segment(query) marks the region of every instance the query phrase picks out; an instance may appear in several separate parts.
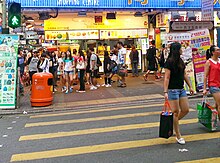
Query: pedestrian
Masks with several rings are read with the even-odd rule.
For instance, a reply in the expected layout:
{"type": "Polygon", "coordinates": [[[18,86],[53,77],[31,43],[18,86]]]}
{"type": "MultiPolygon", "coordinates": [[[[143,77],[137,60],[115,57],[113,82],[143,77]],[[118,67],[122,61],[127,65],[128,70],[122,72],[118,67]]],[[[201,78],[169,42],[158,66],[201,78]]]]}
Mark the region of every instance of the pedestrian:
{"type": "Polygon", "coordinates": [[[183,118],[189,111],[189,104],[187,95],[185,90],[184,89],[184,79],[189,87],[189,88],[191,96],[194,92],[192,88],[191,84],[185,70],[185,65],[183,61],[180,57],[182,55],[181,44],[179,43],[173,43],[171,46],[171,51],[169,56],[165,64],[165,74],[164,85],[164,89],[165,101],[169,100],[174,116],[174,129],[176,133],[176,139],[179,144],[185,144],[185,142],[184,138],[182,138],[179,128],[179,120],[183,118]]]}
{"type": "Polygon", "coordinates": [[[158,66],[156,56],[157,50],[155,45],[155,41],[154,39],[151,43],[151,45],[148,50],[147,53],[148,68],[146,74],[144,76],[144,80],[146,81],[148,80],[148,76],[151,71],[154,71],[155,79],[158,79],[159,77],[157,75],[158,66]]]}
{"type": "Polygon", "coordinates": [[[64,64],[65,54],[66,56],[65,52],[61,52],[61,54],[58,59],[58,73],[57,73],[59,77],[60,81],[61,90],[62,92],[66,91],[66,89],[65,82],[66,84],[65,77],[64,68],[64,64]]]}
{"type": "Polygon", "coordinates": [[[86,66],[86,61],[85,56],[82,50],[79,50],[79,54],[78,52],[79,55],[77,61],[77,68],[79,72],[80,84],[80,89],[78,90],[75,91],[81,93],[87,92],[85,90],[85,81],[84,81],[86,66]]]}
{"type": "Polygon", "coordinates": [[[20,49],[18,51],[18,65],[17,63],[19,70],[18,68],[19,80],[19,91],[21,94],[22,96],[24,92],[23,80],[23,78],[25,67],[25,61],[23,53],[23,51],[24,50],[20,49]]]}
{"type": "Polygon", "coordinates": [[[118,50],[117,64],[118,78],[118,87],[123,87],[123,88],[127,86],[126,83],[126,78],[125,80],[126,74],[124,72],[122,73],[119,72],[126,70],[126,64],[125,66],[126,60],[126,55],[127,51],[126,50],[123,46],[123,43],[119,41],[117,44],[118,50]]]}
{"type": "Polygon", "coordinates": [[[109,54],[107,50],[105,50],[104,55],[104,76],[105,84],[101,85],[107,87],[111,87],[111,79],[110,75],[112,70],[110,68],[111,60],[109,56],[109,54]]]}
{"type": "Polygon", "coordinates": [[[139,57],[139,52],[137,51],[135,46],[133,44],[132,47],[130,48],[132,48],[131,52],[129,56],[131,61],[132,69],[132,76],[135,77],[135,76],[138,77],[139,75],[138,76],[138,71],[139,57]]]}
{"type": "Polygon", "coordinates": [[[68,94],[69,92],[72,93],[73,91],[72,85],[73,81],[73,77],[74,73],[75,63],[74,59],[71,54],[71,51],[69,50],[67,50],[64,61],[64,70],[66,82],[66,92],[64,93],[68,94]]]}
{"type": "Polygon", "coordinates": [[[54,77],[54,83],[55,87],[57,87],[57,83],[58,75],[57,77],[58,65],[58,51],[54,51],[52,54],[53,66],[53,71],[54,75],[53,73],[54,77]]]}
{"type": "Polygon", "coordinates": [[[91,72],[90,77],[91,75],[91,80],[92,86],[91,84],[90,90],[95,90],[97,89],[96,84],[97,86],[97,78],[96,80],[98,73],[97,58],[97,56],[94,51],[94,48],[90,48],[91,53],[90,62],[90,68],[91,72]]]}
{"type": "Polygon", "coordinates": [[[32,84],[32,78],[34,74],[38,72],[38,68],[37,65],[39,61],[39,59],[37,55],[38,52],[36,50],[30,55],[32,56],[28,58],[27,65],[29,65],[29,71],[30,81],[32,84]]]}
{"type": "Polygon", "coordinates": [[[208,91],[207,90],[207,81],[208,83],[209,90],[213,97],[216,103],[216,108],[218,112],[218,116],[220,120],[220,57],[220,48],[214,45],[210,47],[210,54],[211,58],[210,58],[206,61],[205,68],[204,82],[203,95],[207,95],[208,91]]]}
{"type": "MultiPolygon", "coordinates": [[[[118,50],[117,45],[115,45],[113,50],[111,52],[111,57],[110,57],[112,61],[115,61],[113,62],[117,63],[118,57],[118,50]]],[[[115,74],[117,74],[117,66],[115,66],[112,70],[112,72],[110,76],[111,79],[111,83],[116,82],[113,80],[112,79],[115,74]]]]}
{"type": "Polygon", "coordinates": [[[38,66],[39,64],[38,68],[39,72],[44,72],[49,73],[49,58],[48,60],[46,52],[44,52],[42,53],[38,66]]]}
{"type": "Polygon", "coordinates": [[[161,75],[164,67],[166,65],[164,65],[167,58],[165,60],[165,55],[166,51],[165,44],[164,45],[163,43],[162,48],[160,52],[159,61],[160,69],[159,76],[162,77],[161,75]]]}
{"type": "Polygon", "coordinates": [[[87,54],[86,61],[87,59],[86,73],[86,79],[87,83],[85,84],[90,85],[91,84],[91,80],[90,73],[91,75],[90,65],[91,51],[89,50],[87,50],[87,54]]]}

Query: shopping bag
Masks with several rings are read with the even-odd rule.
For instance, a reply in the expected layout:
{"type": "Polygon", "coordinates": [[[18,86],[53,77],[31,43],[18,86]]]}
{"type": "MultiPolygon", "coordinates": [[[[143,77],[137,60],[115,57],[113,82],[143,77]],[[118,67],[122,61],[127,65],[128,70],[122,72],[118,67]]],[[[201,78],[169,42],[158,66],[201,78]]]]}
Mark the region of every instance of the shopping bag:
{"type": "Polygon", "coordinates": [[[215,131],[217,128],[217,123],[218,113],[216,109],[209,105],[210,104],[206,102],[206,98],[204,98],[202,102],[203,103],[198,103],[197,105],[198,117],[199,123],[200,123],[210,130],[213,131],[215,131]]]}
{"type": "Polygon", "coordinates": [[[170,105],[168,101],[165,101],[165,103],[162,111],[160,115],[160,122],[159,133],[159,137],[163,138],[167,138],[167,139],[173,135],[173,115],[170,105]]]}

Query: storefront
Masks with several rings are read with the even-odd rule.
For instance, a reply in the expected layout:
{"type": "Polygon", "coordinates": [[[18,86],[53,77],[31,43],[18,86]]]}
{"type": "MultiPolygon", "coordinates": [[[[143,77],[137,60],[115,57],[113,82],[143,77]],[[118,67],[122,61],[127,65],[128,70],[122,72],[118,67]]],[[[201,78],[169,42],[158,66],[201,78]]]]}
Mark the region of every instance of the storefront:
{"type": "MultiPolygon", "coordinates": [[[[163,4],[160,0],[81,0],[15,0],[9,0],[9,2],[15,1],[16,2],[20,2],[23,8],[30,11],[34,8],[39,9],[48,9],[55,8],[59,10],[59,14],[58,18],[46,20],[44,24],[45,34],[45,41],[54,43],[62,49],[66,46],[70,46],[71,48],[79,47],[83,47],[83,49],[87,49],[90,44],[96,45],[99,42],[106,43],[112,47],[119,39],[126,44],[134,43],[141,52],[143,58],[146,53],[146,49],[149,45],[149,40],[156,39],[156,44],[158,48],[164,43],[166,34],[169,30],[169,22],[172,20],[171,15],[171,11],[178,11],[183,18],[184,22],[186,19],[186,12],[190,10],[196,11],[195,14],[198,21],[201,20],[201,0],[163,0],[163,4]],[[115,13],[115,19],[106,19],[107,13],[115,13]],[[142,12],[142,17],[134,17],[136,11],[142,12]],[[152,17],[156,15],[156,21],[152,21],[152,17]],[[84,15],[79,14],[82,11],[84,15]],[[65,10],[69,12],[62,12],[65,10]]],[[[220,1],[213,0],[215,9],[220,9],[220,1]]],[[[141,64],[139,68],[142,68],[141,64]]]]}

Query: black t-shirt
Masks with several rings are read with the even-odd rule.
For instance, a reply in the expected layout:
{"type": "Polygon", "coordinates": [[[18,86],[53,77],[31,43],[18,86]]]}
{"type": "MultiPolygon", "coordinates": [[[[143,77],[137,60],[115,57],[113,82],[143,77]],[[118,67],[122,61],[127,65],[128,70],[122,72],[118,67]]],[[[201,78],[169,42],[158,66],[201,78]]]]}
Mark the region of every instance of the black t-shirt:
{"type": "Polygon", "coordinates": [[[178,68],[178,66],[172,61],[170,60],[172,59],[167,59],[166,63],[165,64],[165,68],[169,69],[171,71],[170,75],[170,79],[169,82],[168,89],[183,89],[184,87],[184,77],[185,65],[182,59],[180,59],[180,64],[184,65],[183,66],[183,68],[178,68]]]}

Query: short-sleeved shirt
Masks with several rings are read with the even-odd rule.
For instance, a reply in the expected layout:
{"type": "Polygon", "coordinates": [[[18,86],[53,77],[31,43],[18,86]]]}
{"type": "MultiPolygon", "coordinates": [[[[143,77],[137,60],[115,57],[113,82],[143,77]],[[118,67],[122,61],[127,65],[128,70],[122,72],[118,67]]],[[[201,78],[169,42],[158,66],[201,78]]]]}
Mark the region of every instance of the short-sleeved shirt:
{"type": "Polygon", "coordinates": [[[58,69],[59,72],[63,72],[64,71],[64,67],[62,66],[64,66],[64,62],[63,58],[59,58],[58,61],[58,66],[59,64],[58,69]]]}
{"type": "Polygon", "coordinates": [[[126,55],[126,53],[127,53],[125,48],[120,48],[122,49],[119,49],[118,53],[118,57],[117,64],[125,64],[125,60],[124,55],[126,55]]]}
{"type": "Polygon", "coordinates": [[[73,64],[74,58],[70,59],[64,59],[65,67],[64,66],[64,71],[73,71],[73,64]]]}
{"type": "Polygon", "coordinates": [[[174,63],[174,62],[170,60],[172,59],[167,59],[166,63],[165,64],[165,68],[170,70],[170,77],[168,89],[183,89],[184,87],[184,77],[185,69],[185,65],[182,59],[180,59],[180,61],[183,66],[183,68],[181,69],[177,67],[176,63],[174,63]]]}
{"type": "Polygon", "coordinates": [[[91,62],[95,61],[95,65],[94,70],[97,70],[98,69],[97,64],[97,55],[94,53],[92,53],[90,60],[90,69],[91,71],[93,66],[92,65],[93,63],[91,62]]]}

